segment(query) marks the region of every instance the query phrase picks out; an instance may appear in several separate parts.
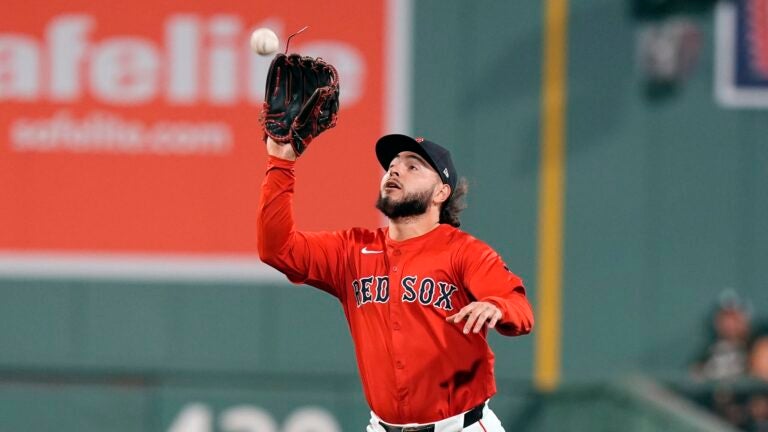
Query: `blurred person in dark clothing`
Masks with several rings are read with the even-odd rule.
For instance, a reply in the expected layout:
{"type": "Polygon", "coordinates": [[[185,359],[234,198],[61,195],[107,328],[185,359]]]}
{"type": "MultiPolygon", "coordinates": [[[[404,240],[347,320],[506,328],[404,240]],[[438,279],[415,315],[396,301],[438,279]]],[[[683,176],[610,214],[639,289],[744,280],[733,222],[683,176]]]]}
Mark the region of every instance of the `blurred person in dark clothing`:
{"type": "Polygon", "coordinates": [[[719,380],[734,379],[746,376],[748,371],[750,327],[750,310],[732,291],[726,291],[721,297],[718,306],[713,315],[712,323],[713,337],[691,368],[694,377],[707,380],[719,380]]]}
{"type": "Polygon", "coordinates": [[[748,403],[748,407],[749,420],[746,426],[746,430],[752,432],[768,432],[768,396],[764,393],[759,393],[751,396],[748,403]]]}

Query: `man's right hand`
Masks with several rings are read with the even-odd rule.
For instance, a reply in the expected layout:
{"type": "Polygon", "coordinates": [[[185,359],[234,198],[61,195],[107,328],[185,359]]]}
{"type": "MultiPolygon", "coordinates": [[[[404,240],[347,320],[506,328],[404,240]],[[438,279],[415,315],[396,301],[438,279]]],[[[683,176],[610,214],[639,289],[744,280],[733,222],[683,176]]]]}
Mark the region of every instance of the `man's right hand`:
{"type": "Polygon", "coordinates": [[[274,141],[271,137],[267,137],[267,142],[266,146],[268,154],[282,159],[293,161],[297,160],[297,156],[293,148],[290,144],[280,144],[274,141]]]}

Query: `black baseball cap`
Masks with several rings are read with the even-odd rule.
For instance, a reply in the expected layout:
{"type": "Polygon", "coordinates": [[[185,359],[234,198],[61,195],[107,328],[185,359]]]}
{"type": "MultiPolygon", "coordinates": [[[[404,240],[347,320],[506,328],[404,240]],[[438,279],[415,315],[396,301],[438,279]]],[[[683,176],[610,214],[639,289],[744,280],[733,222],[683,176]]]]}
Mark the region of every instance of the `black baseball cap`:
{"type": "Polygon", "coordinates": [[[456,190],[457,176],[456,171],[449,151],[443,147],[433,142],[420,137],[414,138],[400,134],[390,134],[382,137],[377,141],[375,151],[379,162],[384,169],[388,170],[391,162],[400,152],[409,151],[416,153],[426,160],[437,172],[444,184],[448,184],[451,188],[451,193],[456,190]]]}

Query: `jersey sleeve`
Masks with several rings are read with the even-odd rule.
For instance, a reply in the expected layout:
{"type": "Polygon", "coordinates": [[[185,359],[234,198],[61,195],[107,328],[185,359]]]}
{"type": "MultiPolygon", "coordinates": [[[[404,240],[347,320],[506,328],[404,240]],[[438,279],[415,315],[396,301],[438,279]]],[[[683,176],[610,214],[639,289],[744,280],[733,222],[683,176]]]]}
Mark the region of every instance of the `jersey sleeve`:
{"type": "Polygon", "coordinates": [[[261,260],[286,275],[291,282],[312,285],[337,297],[340,296],[338,276],[343,266],[343,254],[345,237],[344,232],[302,232],[295,229],[292,203],[295,183],[294,162],[270,156],[268,160],[266,174],[262,187],[257,220],[257,236],[258,250],[261,260]]]}
{"type": "Polygon", "coordinates": [[[532,329],[534,321],[532,308],[526,296],[526,291],[522,280],[516,275],[510,271],[501,258],[492,248],[479,240],[473,239],[467,247],[462,249],[463,252],[459,258],[460,274],[463,283],[475,300],[490,302],[499,308],[502,312],[502,317],[496,325],[497,332],[507,336],[514,336],[528,334],[532,329]]]}

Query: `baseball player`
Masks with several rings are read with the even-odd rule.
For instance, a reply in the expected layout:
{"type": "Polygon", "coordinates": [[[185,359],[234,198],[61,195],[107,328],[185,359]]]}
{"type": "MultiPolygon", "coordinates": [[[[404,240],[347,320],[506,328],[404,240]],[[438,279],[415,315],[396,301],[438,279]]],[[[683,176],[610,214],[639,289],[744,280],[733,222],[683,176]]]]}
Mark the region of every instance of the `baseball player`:
{"type": "Polygon", "coordinates": [[[291,282],[312,285],[339,299],[350,328],[365,396],[372,411],[367,432],[436,431],[504,431],[487,402],[496,391],[493,366],[495,360],[486,340],[490,328],[510,337],[530,333],[534,318],[521,280],[508,269],[498,254],[483,242],[458,229],[461,204],[467,186],[458,177],[449,151],[432,141],[400,135],[385,135],[375,145],[376,156],[384,170],[378,193],[377,207],[388,219],[388,226],[374,230],[356,228],[333,232],[301,232],[294,225],[292,205],[297,160],[315,136],[335,124],[338,107],[338,79],[334,68],[319,60],[279,54],[273,61],[267,81],[267,96],[262,117],[267,137],[268,162],[259,205],[258,246],[261,259],[286,275],[291,282]]]}

